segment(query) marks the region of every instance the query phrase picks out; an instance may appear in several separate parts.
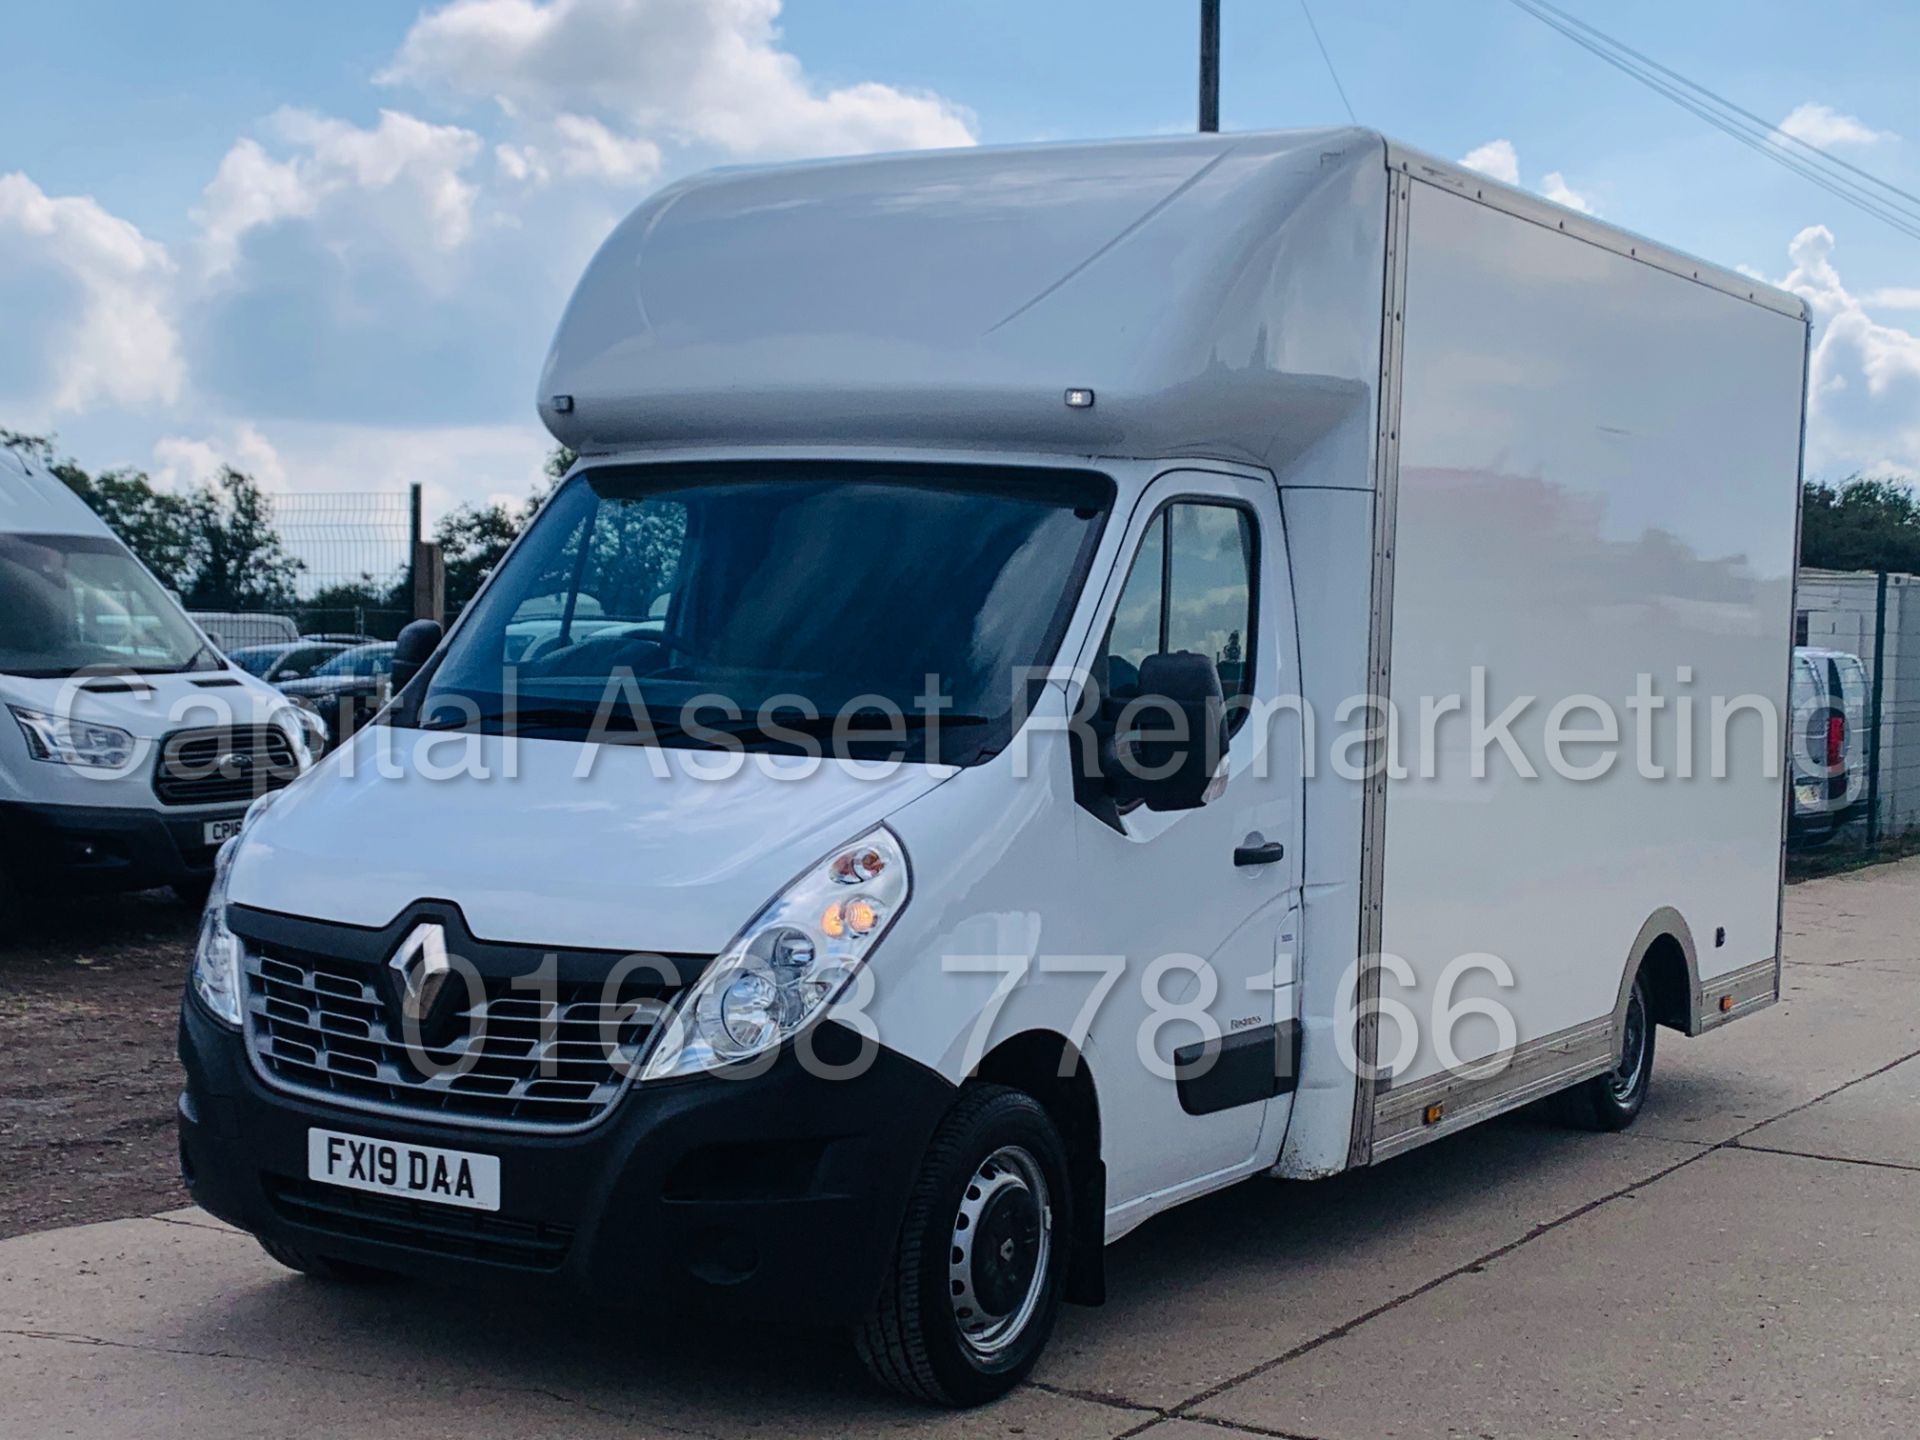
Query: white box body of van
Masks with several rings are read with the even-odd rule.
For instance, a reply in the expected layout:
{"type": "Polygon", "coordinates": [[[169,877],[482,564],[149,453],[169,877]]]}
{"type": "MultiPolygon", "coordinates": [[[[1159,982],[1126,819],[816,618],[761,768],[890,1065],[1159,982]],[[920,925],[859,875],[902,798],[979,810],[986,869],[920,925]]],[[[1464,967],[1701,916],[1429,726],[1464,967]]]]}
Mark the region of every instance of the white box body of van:
{"type": "MultiPolygon", "coordinates": [[[[577,1286],[784,1305],[882,1330],[925,1149],[983,1081],[1031,1095],[1065,1139],[1069,1178],[1048,1192],[1076,1295],[1098,1294],[1098,1249],[1169,1205],[1250,1176],[1317,1177],[1372,1163],[1533,1099],[1608,1080],[1655,1021],[1694,1035],[1778,998],[1785,750],[1807,327],[1800,301],[1355,129],[887,157],[711,174],[668,188],[612,233],[575,292],[541,379],[541,415],[580,463],[390,716],[273,806],[237,844],[225,893],[242,1015],[190,1007],[186,1144],[201,1202],[285,1249],[437,1274],[458,1250],[425,1220],[384,1232],[307,1168],[312,1129],[498,1160],[501,1214],[571,1235],[539,1263],[577,1286]],[[700,748],[605,744],[582,780],[586,743],[467,734],[477,775],[419,783],[440,734],[409,725],[488,630],[569,507],[685,480],[833,473],[997,472],[1007,487],[1095,486],[1086,552],[1059,602],[1041,685],[1000,748],[957,765],[904,764],[877,781],[843,758],[785,785],[762,763],[702,784],[700,748]],[[629,1078],[554,1130],[391,1083],[377,1096],[327,1071],[326,1045],[281,1051],[265,1001],[319,972],[246,957],[327,950],[378,1007],[387,969],[412,965],[424,925],[516,967],[551,949],[589,975],[596,955],[667,951],[691,987],[782,889],[871,838],[910,868],[910,891],[813,1029],[871,1037],[902,1108],[925,1107],[836,1171],[824,1133],[873,1135],[854,1081],[792,1109],[775,1079],[629,1078]],[[1074,726],[1117,656],[1115,616],[1145,545],[1165,556],[1225,510],[1236,516],[1247,620],[1210,659],[1248,706],[1203,805],[1111,807],[1076,769],[1074,726]],[[641,1256],[607,1240],[606,1197],[660,1154],[648,1116],[713,1101],[748,1112],[765,1084],[765,1133],[727,1121],[728,1142],[815,1157],[832,1193],[641,1187],[661,1241],[641,1256]],[[815,1205],[835,1260],[768,1259],[781,1205],[815,1205]]],[[[940,1399],[978,1395],[937,1363],[927,1372],[869,1356],[897,1385],[940,1399]]],[[[628,637],[676,643],[677,599],[635,609],[628,637]]],[[[1009,1343],[955,1351],[990,1381],[1032,1362],[1009,1343]]],[[[1173,561],[1158,559],[1161,650],[1178,619],[1173,561]]],[[[765,597],[805,621],[805,588],[765,597]]]]}

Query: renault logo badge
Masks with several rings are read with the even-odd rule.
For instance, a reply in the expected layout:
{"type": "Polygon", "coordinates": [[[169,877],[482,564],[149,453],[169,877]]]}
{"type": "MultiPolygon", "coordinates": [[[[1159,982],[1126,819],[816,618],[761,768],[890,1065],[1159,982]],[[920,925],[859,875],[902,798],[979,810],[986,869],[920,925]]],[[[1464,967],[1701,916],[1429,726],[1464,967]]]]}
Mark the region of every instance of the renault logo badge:
{"type": "Polygon", "coordinates": [[[389,963],[400,979],[402,985],[404,1009],[417,1022],[430,1013],[450,970],[443,927],[437,922],[425,921],[415,926],[400,944],[389,963]]]}

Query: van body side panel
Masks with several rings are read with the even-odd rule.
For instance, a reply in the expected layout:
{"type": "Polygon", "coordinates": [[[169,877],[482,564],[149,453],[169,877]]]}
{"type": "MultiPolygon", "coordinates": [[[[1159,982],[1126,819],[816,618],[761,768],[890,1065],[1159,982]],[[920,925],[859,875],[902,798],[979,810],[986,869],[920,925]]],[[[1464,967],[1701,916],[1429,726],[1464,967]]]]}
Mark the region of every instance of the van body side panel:
{"type": "Polygon", "coordinates": [[[1391,1073],[1379,1103],[1504,1048],[1493,1020],[1454,1013],[1478,1000],[1512,1014],[1518,1049],[1505,1101],[1608,1068],[1630,953],[1650,916],[1671,908],[1692,934],[1700,982],[1767,968],[1775,961],[1788,651],[1790,647],[1804,326],[1798,319],[1419,180],[1411,204],[1393,619],[1392,697],[1400,726],[1385,811],[1382,951],[1382,998],[1412,1018],[1382,1021],[1378,1056],[1391,1073]],[[1460,707],[1423,725],[1421,704],[1457,698],[1460,707]],[[1497,718],[1515,706],[1512,755],[1499,742],[1497,718]],[[1617,739],[1579,742],[1608,729],[1586,697],[1615,717],[1617,739]],[[1633,708],[1643,675],[1664,708],[1633,708]]]}

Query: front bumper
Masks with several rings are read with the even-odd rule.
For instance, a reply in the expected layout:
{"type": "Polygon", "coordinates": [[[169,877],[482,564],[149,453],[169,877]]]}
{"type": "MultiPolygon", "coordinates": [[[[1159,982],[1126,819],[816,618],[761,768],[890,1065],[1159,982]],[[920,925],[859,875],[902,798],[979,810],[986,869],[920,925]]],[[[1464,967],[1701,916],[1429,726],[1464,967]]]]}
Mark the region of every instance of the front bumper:
{"type": "Polygon", "coordinates": [[[135,807],[82,806],[12,801],[0,802],[0,860],[10,872],[62,887],[97,890],[136,889],[164,884],[201,882],[210,876],[217,848],[204,843],[204,822],[241,817],[245,805],[173,815],[135,807]]]}
{"type": "MultiPolygon", "coordinates": [[[[866,1313],[886,1272],[909,1193],[934,1127],[954,1096],[951,1084],[885,1047],[855,1079],[809,1075],[790,1049],[761,1077],[742,1080],[702,1077],[632,1086],[601,1123],[582,1133],[548,1136],[393,1118],[294,1097],[268,1086],[255,1072],[241,1039],[190,1001],[183,1007],[179,1046],[188,1077],[179,1110],[181,1165],[189,1190],[203,1209],[245,1230],[327,1256],[432,1279],[560,1289],[614,1304],[669,1303],[740,1317],[804,1316],[819,1323],[848,1323],[866,1313]],[[307,1182],[307,1132],[311,1125],[375,1138],[495,1155],[501,1161],[501,1209],[487,1218],[412,1201],[393,1202],[307,1182]]],[[[829,1062],[851,1053],[850,1032],[824,1025],[815,1048],[829,1062]]]]}

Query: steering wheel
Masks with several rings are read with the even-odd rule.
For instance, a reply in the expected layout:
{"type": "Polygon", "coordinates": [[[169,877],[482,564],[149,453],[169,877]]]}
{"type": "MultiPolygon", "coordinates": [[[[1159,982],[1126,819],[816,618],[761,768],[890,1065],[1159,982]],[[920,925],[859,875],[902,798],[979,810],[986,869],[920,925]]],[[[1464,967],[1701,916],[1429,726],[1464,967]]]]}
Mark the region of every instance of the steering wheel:
{"type": "Polygon", "coordinates": [[[576,639],[563,646],[558,635],[543,637],[531,644],[521,658],[521,664],[530,664],[543,660],[550,660],[567,653],[593,647],[607,649],[617,646],[624,648],[636,643],[653,644],[671,656],[675,654],[697,660],[698,654],[681,631],[647,630],[618,633],[601,632],[576,639]]]}

